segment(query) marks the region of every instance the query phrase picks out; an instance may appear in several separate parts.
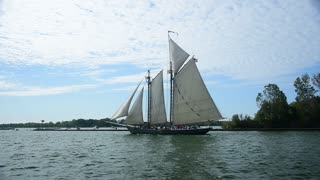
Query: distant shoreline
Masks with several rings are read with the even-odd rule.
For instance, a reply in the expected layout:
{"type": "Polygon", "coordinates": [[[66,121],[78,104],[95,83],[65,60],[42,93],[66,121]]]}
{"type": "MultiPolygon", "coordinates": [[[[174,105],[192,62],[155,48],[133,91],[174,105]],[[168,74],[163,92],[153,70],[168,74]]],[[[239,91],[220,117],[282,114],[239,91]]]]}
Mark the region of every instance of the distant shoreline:
{"type": "MultiPolygon", "coordinates": [[[[235,128],[233,129],[212,129],[209,131],[320,131],[320,128],[235,128]]],[[[101,129],[61,129],[54,129],[46,128],[48,129],[43,128],[45,129],[34,129],[31,131],[70,131],[74,132],[81,131],[128,131],[128,129],[124,128],[119,128],[101,129]]],[[[0,129],[1,130],[10,130],[21,129],[25,129],[23,128],[6,128],[4,129],[0,129]]]]}
{"type": "MultiPolygon", "coordinates": [[[[320,131],[320,128],[237,128],[235,129],[212,129],[209,131],[320,131]]],[[[111,128],[109,129],[35,129],[32,131],[75,131],[73,132],[80,131],[128,131],[128,129],[124,128],[111,128]]]]}
{"type": "Polygon", "coordinates": [[[129,131],[125,128],[115,128],[111,129],[111,128],[109,129],[35,129],[32,131],[129,131]]]}
{"type": "Polygon", "coordinates": [[[320,131],[320,128],[235,128],[233,129],[213,129],[210,131],[320,131]]]}

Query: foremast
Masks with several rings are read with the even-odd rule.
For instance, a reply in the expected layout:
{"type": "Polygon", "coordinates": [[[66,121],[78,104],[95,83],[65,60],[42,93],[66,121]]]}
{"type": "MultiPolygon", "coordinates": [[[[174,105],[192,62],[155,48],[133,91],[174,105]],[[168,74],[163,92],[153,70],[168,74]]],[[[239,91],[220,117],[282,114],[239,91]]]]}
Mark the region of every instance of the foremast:
{"type": "Polygon", "coordinates": [[[167,118],[165,108],[165,104],[163,88],[163,70],[161,70],[152,80],[150,76],[150,71],[148,71],[148,73],[146,77],[146,79],[148,86],[148,96],[147,100],[148,108],[147,107],[148,115],[148,127],[155,125],[162,125],[167,123],[167,118]]]}
{"type": "Polygon", "coordinates": [[[151,81],[150,70],[148,70],[146,78],[147,85],[148,87],[147,102],[147,124],[148,128],[150,128],[151,120],[151,107],[152,109],[151,104],[151,81]]]}

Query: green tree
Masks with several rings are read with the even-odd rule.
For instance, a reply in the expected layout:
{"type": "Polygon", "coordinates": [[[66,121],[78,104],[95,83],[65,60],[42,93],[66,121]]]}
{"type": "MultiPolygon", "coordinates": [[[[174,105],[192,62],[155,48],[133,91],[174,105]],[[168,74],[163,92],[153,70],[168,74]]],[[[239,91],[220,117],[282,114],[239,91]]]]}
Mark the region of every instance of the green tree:
{"type": "Polygon", "coordinates": [[[295,88],[295,92],[297,93],[295,108],[296,113],[295,114],[296,123],[298,127],[312,128],[313,127],[320,127],[320,97],[316,96],[316,94],[317,90],[312,86],[312,84],[317,88],[319,89],[320,75],[320,73],[314,75],[311,80],[308,74],[303,74],[302,76],[297,78],[294,83],[295,88]]]}
{"type": "Polygon", "coordinates": [[[260,108],[255,117],[255,120],[259,121],[261,123],[267,128],[271,128],[276,127],[276,128],[283,127],[288,127],[289,125],[289,106],[287,102],[287,98],[283,92],[279,88],[276,84],[269,84],[265,86],[264,85],[264,89],[262,93],[258,93],[256,100],[258,107],[260,108]]]}
{"type": "Polygon", "coordinates": [[[294,83],[295,91],[297,94],[296,101],[299,102],[309,100],[315,97],[316,90],[314,88],[311,84],[309,75],[307,73],[303,75],[302,74],[301,78],[299,77],[296,79],[294,83]]]}
{"type": "Polygon", "coordinates": [[[252,119],[250,116],[246,115],[243,116],[242,114],[234,114],[232,117],[231,121],[226,121],[221,124],[223,128],[229,129],[236,128],[260,128],[262,127],[260,123],[257,121],[252,119]]]}
{"type": "Polygon", "coordinates": [[[314,74],[312,80],[313,84],[318,90],[319,92],[320,90],[320,73],[316,73],[318,74],[314,74]]]}
{"type": "MultiPolygon", "coordinates": [[[[232,126],[235,127],[239,127],[241,122],[239,121],[241,121],[239,116],[240,115],[236,114],[232,116],[232,126]]],[[[240,116],[242,116],[241,114],[240,116]]]]}

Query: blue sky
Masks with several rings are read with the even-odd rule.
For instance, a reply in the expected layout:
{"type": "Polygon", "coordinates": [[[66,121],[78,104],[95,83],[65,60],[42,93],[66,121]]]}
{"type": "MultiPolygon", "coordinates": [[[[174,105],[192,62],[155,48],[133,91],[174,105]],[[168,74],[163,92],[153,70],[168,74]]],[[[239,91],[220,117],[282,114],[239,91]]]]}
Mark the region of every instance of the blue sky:
{"type": "Polygon", "coordinates": [[[154,75],[162,68],[166,69],[168,65],[168,47],[167,30],[174,30],[180,34],[172,38],[190,54],[199,59],[198,66],[213,98],[224,117],[229,117],[237,113],[252,115],[258,110],[255,101],[257,94],[263,90],[264,85],[275,82],[286,94],[290,103],[295,97],[293,83],[295,78],[305,73],[318,73],[320,68],[320,2],[316,0],[276,0],[254,1],[250,0],[168,1],[138,1],[72,0],[68,1],[30,0],[28,2],[19,0],[0,0],[0,123],[22,122],[59,121],[81,118],[103,118],[111,116],[141,80],[150,68],[154,75]]]}

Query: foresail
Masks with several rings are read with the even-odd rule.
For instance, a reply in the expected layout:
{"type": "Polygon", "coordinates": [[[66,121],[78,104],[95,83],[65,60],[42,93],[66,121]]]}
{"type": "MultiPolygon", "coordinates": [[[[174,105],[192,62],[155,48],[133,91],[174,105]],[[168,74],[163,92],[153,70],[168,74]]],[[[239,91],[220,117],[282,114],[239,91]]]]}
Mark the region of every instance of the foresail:
{"type": "Polygon", "coordinates": [[[163,70],[161,70],[159,74],[155,77],[151,83],[151,88],[150,86],[151,92],[151,124],[162,124],[167,122],[166,115],[164,97],[163,78],[163,70]]]}
{"type": "Polygon", "coordinates": [[[120,107],[117,112],[113,115],[111,119],[115,119],[121,117],[126,116],[128,115],[128,111],[132,100],[137,90],[141,83],[142,82],[140,82],[134,91],[131,95],[120,107]]]}
{"type": "Polygon", "coordinates": [[[169,39],[169,50],[170,60],[171,60],[173,64],[173,68],[175,75],[187,59],[189,56],[189,54],[187,53],[180,47],[170,38],[169,39]]]}
{"type": "Polygon", "coordinates": [[[194,123],[205,122],[209,120],[217,120],[222,118],[220,113],[210,95],[206,87],[195,63],[195,59],[193,57],[179,72],[174,79],[174,108],[173,113],[174,121],[173,119],[174,124],[190,124],[194,123]]]}
{"type": "Polygon", "coordinates": [[[144,88],[142,88],[142,89],[134,103],[125,121],[127,125],[128,124],[134,125],[137,124],[143,124],[143,114],[142,110],[143,94],[144,88]]]}

